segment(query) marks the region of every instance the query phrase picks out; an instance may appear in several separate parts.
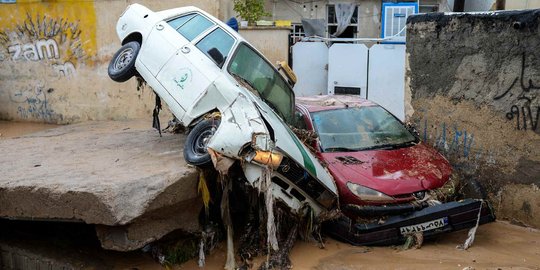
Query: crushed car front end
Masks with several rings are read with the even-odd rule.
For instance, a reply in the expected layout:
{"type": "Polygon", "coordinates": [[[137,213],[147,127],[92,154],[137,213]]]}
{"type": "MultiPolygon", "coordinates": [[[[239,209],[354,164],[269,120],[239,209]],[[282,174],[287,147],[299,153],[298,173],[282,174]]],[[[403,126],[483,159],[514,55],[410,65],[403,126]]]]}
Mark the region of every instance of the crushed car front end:
{"type": "Polygon", "coordinates": [[[212,88],[192,107],[193,116],[197,110],[207,111],[206,104],[217,104],[207,100],[214,94],[218,94],[221,105],[217,107],[219,114],[220,124],[207,145],[213,156],[214,166],[218,171],[222,169],[226,170],[236,161],[240,162],[246,178],[249,184],[260,189],[266,189],[264,183],[268,178],[273,196],[282,201],[296,213],[299,213],[308,206],[317,214],[337,207],[338,202],[337,189],[329,173],[322,167],[317,159],[291,130],[281,117],[264,101],[247,88],[238,83],[234,78],[224,74],[214,82],[212,88]]]}

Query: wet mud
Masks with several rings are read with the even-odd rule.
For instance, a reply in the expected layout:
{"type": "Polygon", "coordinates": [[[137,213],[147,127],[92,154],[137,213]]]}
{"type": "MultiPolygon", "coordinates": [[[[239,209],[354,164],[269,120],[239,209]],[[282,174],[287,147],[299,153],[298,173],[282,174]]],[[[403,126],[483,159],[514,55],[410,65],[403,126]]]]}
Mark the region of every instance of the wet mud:
{"type": "Polygon", "coordinates": [[[4,139],[21,136],[32,133],[58,127],[58,125],[48,124],[29,122],[20,122],[0,121],[0,139],[4,139]]]}
{"type": "MultiPolygon", "coordinates": [[[[319,248],[317,244],[299,241],[296,242],[290,254],[293,269],[438,269],[464,269],[468,267],[475,269],[540,269],[540,231],[534,229],[521,227],[504,222],[497,222],[479,226],[474,244],[466,251],[457,249],[456,245],[463,244],[467,236],[467,231],[461,231],[439,236],[435,239],[425,240],[423,246],[419,249],[402,250],[400,246],[388,247],[356,247],[327,238],[324,249],[319,248]]],[[[206,265],[203,269],[222,269],[226,257],[224,244],[220,246],[215,252],[207,256],[206,265]]],[[[195,259],[174,269],[199,269],[195,259]]],[[[264,263],[266,257],[258,257],[256,263],[264,263]]],[[[161,269],[159,267],[147,269],[161,269]]]]}

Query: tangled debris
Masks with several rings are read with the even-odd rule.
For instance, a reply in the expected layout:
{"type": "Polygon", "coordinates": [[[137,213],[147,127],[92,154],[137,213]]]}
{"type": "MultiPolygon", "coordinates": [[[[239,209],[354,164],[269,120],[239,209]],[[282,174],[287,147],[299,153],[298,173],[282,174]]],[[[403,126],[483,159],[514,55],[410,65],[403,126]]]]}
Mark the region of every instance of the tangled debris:
{"type": "Polygon", "coordinates": [[[289,127],[302,142],[312,153],[316,152],[314,148],[314,147],[317,143],[318,135],[313,131],[304,129],[300,129],[293,126],[289,125],[289,127]]]}
{"type": "Polygon", "coordinates": [[[168,121],[168,125],[162,131],[176,134],[183,133],[184,133],[187,131],[185,126],[181,124],[179,120],[175,117],[173,119],[168,121]]]}
{"type": "Polygon", "coordinates": [[[412,248],[417,249],[421,248],[422,244],[423,244],[424,238],[423,232],[415,232],[406,235],[406,240],[403,246],[402,247],[403,250],[412,249],[412,248]]]}
{"type": "Polygon", "coordinates": [[[459,245],[457,247],[458,249],[467,250],[473,243],[475,239],[476,231],[480,223],[482,208],[483,202],[480,206],[477,217],[477,219],[475,227],[471,228],[468,233],[468,236],[464,243],[465,244],[459,245]]]}

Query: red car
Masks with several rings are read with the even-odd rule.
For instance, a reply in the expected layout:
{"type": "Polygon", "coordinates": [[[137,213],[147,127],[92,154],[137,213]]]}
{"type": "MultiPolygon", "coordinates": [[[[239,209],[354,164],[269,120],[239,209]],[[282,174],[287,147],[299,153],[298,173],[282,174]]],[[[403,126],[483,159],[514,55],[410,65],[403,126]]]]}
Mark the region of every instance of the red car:
{"type": "Polygon", "coordinates": [[[427,191],[439,188],[447,182],[452,172],[449,162],[433,148],[423,143],[405,127],[403,123],[382,107],[370,101],[354,96],[317,96],[313,97],[297,97],[296,105],[298,127],[316,132],[319,138],[313,147],[334,178],[339,192],[341,208],[343,212],[351,218],[371,216],[400,214],[414,211],[427,207],[427,191]]]}

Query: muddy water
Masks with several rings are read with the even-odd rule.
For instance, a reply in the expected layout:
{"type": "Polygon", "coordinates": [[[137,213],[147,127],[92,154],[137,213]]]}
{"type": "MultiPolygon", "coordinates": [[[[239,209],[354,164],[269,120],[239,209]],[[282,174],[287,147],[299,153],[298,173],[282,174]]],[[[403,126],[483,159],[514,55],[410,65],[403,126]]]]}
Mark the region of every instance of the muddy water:
{"type": "Polygon", "coordinates": [[[32,133],[44,130],[54,128],[59,126],[56,125],[39,123],[25,122],[20,122],[0,121],[0,139],[4,139],[8,138],[21,136],[32,133]]]}
{"type": "MultiPolygon", "coordinates": [[[[540,231],[521,227],[502,222],[496,222],[490,224],[482,225],[477,231],[475,241],[472,247],[465,251],[456,249],[456,246],[463,243],[467,236],[467,231],[456,232],[441,236],[436,239],[427,240],[420,249],[402,250],[398,247],[357,247],[342,243],[328,238],[324,249],[319,249],[314,243],[296,242],[291,254],[293,269],[316,269],[320,270],[347,269],[457,269],[461,270],[467,267],[474,269],[540,269],[540,231]]],[[[207,263],[205,269],[222,269],[226,257],[223,247],[207,257],[207,263]]],[[[198,269],[195,259],[182,265],[177,269],[198,269]]]]}

